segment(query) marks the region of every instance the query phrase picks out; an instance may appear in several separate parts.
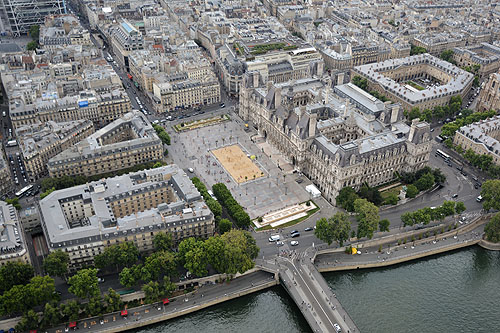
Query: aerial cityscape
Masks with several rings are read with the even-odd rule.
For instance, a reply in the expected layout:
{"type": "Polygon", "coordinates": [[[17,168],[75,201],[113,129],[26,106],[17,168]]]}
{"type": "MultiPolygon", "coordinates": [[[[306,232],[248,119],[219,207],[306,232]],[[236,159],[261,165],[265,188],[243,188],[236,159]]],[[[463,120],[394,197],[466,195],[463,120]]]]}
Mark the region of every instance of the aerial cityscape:
{"type": "Polygon", "coordinates": [[[0,332],[60,333],[81,330],[92,332],[332,332],[499,332],[500,214],[500,1],[232,0],[3,0],[0,4],[0,328],[0,332]]]}

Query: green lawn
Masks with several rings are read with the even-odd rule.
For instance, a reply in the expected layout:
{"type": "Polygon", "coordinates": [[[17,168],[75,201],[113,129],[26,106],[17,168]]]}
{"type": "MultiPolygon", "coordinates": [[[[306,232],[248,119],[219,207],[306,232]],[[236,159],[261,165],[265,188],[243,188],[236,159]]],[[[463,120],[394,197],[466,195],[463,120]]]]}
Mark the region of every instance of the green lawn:
{"type": "Polygon", "coordinates": [[[407,84],[420,91],[425,90],[425,88],[412,81],[408,81],[407,84]]]}

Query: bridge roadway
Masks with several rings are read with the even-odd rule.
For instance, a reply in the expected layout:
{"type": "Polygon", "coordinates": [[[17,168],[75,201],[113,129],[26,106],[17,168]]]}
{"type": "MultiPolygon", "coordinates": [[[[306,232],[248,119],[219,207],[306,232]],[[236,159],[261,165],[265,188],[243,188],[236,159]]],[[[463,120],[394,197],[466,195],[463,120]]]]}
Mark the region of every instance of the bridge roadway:
{"type": "Polygon", "coordinates": [[[281,283],[295,302],[308,322],[313,332],[337,332],[334,326],[336,324],[345,332],[350,333],[359,331],[352,319],[342,307],[336,296],[331,290],[322,276],[311,262],[311,258],[314,258],[314,248],[309,248],[304,251],[293,253],[288,256],[280,256],[274,259],[263,261],[259,260],[260,266],[265,269],[278,272],[281,283]]]}

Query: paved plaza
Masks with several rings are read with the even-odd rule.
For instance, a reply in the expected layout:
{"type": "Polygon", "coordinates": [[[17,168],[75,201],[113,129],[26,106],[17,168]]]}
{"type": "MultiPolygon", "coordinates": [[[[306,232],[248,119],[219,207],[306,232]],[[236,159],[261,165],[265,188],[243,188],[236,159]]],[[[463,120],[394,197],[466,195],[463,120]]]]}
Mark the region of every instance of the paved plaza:
{"type": "Polygon", "coordinates": [[[231,191],[236,200],[246,209],[252,219],[310,199],[310,195],[306,192],[304,188],[295,182],[291,174],[284,174],[278,167],[275,158],[276,154],[272,155],[273,160],[259,147],[251,140],[252,132],[248,133],[244,131],[244,122],[232,112],[230,121],[185,132],[178,133],[167,129],[172,136],[172,145],[169,149],[170,156],[176,164],[185,169],[193,168],[196,176],[203,180],[206,185],[210,187],[214,184],[220,182],[224,183],[231,191]],[[210,151],[236,144],[242,150],[244,157],[257,166],[264,175],[258,178],[248,177],[248,181],[241,183],[236,182],[210,151]],[[255,155],[255,160],[248,159],[247,155],[255,155]]]}

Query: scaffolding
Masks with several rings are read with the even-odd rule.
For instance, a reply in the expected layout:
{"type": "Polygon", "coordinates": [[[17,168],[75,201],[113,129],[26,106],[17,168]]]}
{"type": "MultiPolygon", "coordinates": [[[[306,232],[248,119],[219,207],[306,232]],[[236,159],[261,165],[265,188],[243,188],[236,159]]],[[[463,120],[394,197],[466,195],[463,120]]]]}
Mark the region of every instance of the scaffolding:
{"type": "Polygon", "coordinates": [[[28,33],[31,26],[36,25],[43,25],[45,16],[57,14],[62,14],[66,13],[66,5],[65,0],[0,0],[0,18],[2,22],[0,25],[5,32],[9,32],[14,36],[20,36],[28,33]]]}

